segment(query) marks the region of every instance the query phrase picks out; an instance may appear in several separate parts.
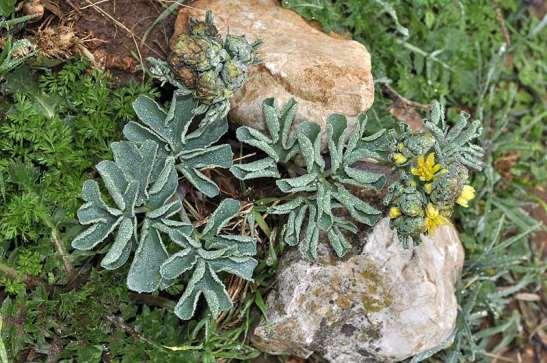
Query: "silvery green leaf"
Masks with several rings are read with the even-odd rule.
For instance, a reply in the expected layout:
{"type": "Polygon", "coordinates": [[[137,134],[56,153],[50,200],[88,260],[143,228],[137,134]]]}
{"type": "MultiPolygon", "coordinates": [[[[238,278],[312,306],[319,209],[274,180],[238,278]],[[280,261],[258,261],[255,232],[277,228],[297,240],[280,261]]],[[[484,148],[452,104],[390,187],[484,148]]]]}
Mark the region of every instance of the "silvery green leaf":
{"type": "Polygon", "coordinates": [[[73,240],[71,244],[73,248],[80,250],[90,250],[106,239],[116,228],[123,218],[124,217],[119,217],[108,223],[104,223],[100,222],[92,225],[85,230],[81,233],[73,240]]]}
{"type": "Polygon", "coordinates": [[[204,261],[199,261],[185,290],[175,308],[175,313],[180,319],[187,320],[191,318],[194,314],[199,297],[203,294],[214,318],[218,317],[221,311],[230,309],[232,305],[230,298],[223,284],[211,267],[204,261]]]}
{"type": "MultiPolygon", "coordinates": [[[[77,236],[72,242],[72,247],[81,250],[90,250],[106,239],[109,235],[113,233],[124,218],[134,218],[134,207],[136,202],[138,189],[138,184],[134,181],[127,183],[125,180],[126,189],[120,197],[120,199],[126,209],[121,211],[116,209],[107,207],[101,197],[98,184],[94,181],[89,180],[84,183],[82,194],[87,202],[80,209],[78,213],[82,221],[92,225],[77,236]]],[[[112,189],[118,192],[113,186],[112,189]]]]}
{"type": "Polygon", "coordinates": [[[175,76],[168,63],[163,60],[151,57],[148,57],[147,60],[149,64],[149,68],[148,69],[152,76],[160,81],[162,87],[165,83],[169,83],[179,90],[179,92],[191,93],[191,90],[187,89],[183,84],[178,81],[175,76]]]}
{"type": "Polygon", "coordinates": [[[306,216],[308,209],[308,205],[303,205],[291,211],[288,218],[283,235],[283,239],[289,246],[293,246],[298,245],[301,239],[302,226],[306,216]]]}
{"type": "MultiPolygon", "coordinates": [[[[197,248],[201,248],[201,244],[199,242],[192,240],[191,236],[194,232],[193,224],[187,223],[182,222],[176,226],[172,226],[174,227],[170,229],[168,225],[168,231],[163,231],[168,233],[171,240],[178,245],[183,248],[188,248],[192,247],[197,248]]],[[[163,223],[164,226],[167,223],[163,223]]]]}
{"type": "Polygon", "coordinates": [[[333,197],[341,203],[350,213],[353,218],[360,222],[371,226],[378,222],[379,219],[381,218],[382,212],[371,206],[352,194],[346,189],[342,185],[338,184],[336,190],[337,191],[333,191],[333,197]]]}
{"type": "MultiPolygon", "coordinates": [[[[217,167],[227,168],[231,166],[233,154],[229,145],[212,146],[227,130],[227,122],[225,116],[210,119],[206,122],[202,121],[195,130],[189,133],[189,129],[196,113],[197,102],[190,96],[181,96],[175,93],[167,112],[150,97],[141,96],[134,102],[133,106],[141,123],[131,122],[124,127],[124,134],[129,140],[142,143],[148,140],[153,140],[160,145],[158,152],[162,158],[174,157],[181,161],[177,168],[191,183],[207,195],[211,197],[217,195],[219,191],[215,183],[203,175],[198,169],[217,167]]],[[[159,172],[159,166],[155,168],[155,173],[159,172]]]]}
{"type": "Polygon", "coordinates": [[[106,187],[113,200],[119,209],[124,210],[126,207],[124,197],[125,192],[128,186],[128,181],[121,168],[117,164],[112,161],[107,160],[99,163],[96,167],[97,170],[101,176],[106,187]]]}
{"type": "Polygon", "coordinates": [[[296,112],[296,102],[292,99],[285,104],[281,111],[276,110],[275,101],[272,97],[263,101],[262,107],[264,119],[269,136],[253,128],[244,126],[237,129],[236,134],[239,141],[257,148],[266,153],[269,157],[277,162],[287,162],[296,154],[297,150],[295,143],[295,137],[291,132],[291,128],[296,112]]]}
{"type": "Polygon", "coordinates": [[[328,232],[328,237],[330,244],[336,253],[338,257],[342,257],[351,249],[351,245],[344,236],[337,226],[333,226],[328,232]]]}
{"type": "Polygon", "coordinates": [[[435,125],[436,125],[441,129],[439,130],[444,130],[446,127],[444,115],[444,107],[441,103],[436,100],[435,99],[432,103],[431,112],[431,122],[435,125]]]}
{"type": "Polygon", "coordinates": [[[207,148],[216,142],[227,132],[228,128],[228,123],[226,117],[222,118],[218,118],[213,121],[206,127],[199,127],[194,131],[186,135],[184,149],[187,150],[191,150],[203,148],[207,148]]]}
{"type": "Polygon", "coordinates": [[[318,188],[316,201],[317,209],[317,225],[320,230],[327,231],[332,227],[333,222],[333,218],[331,202],[332,194],[331,196],[331,191],[328,185],[324,185],[327,183],[320,183],[318,188]]]}
{"type": "Polygon", "coordinates": [[[113,223],[111,222],[124,213],[118,209],[109,207],[102,199],[98,183],[93,180],[86,180],[83,185],[82,190],[82,197],[85,202],[78,210],[77,214],[80,224],[87,225],[100,222],[105,223],[113,223]]]}
{"type": "Polygon", "coordinates": [[[178,277],[187,271],[192,269],[196,264],[198,260],[199,256],[196,250],[192,248],[187,248],[174,254],[167,259],[162,265],[160,269],[161,276],[166,279],[174,279],[178,277]]]}
{"type": "Polygon", "coordinates": [[[317,190],[317,186],[319,175],[315,173],[310,174],[306,174],[298,177],[278,180],[277,179],[276,184],[281,191],[285,193],[289,193],[305,191],[310,192],[317,190]]]}
{"type": "MultiPolygon", "coordinates": [[[[282,108],[280,116],[277,117],[280,121],[280,132],[281,144],[285,150],[289,151],[291,150],[298,151],[294,147],[296,140],[296,136],[290,132],[292,125],[294,121],[297,109],[297,104],[295,100],[291,98],[282,108]]],[[[282,161],[286,162],[291,158],[287,155],[282,161]]],[[[274,105],[275,101],[274,102],[272,98],[271,104],[274,105]]]]}
{"type": "Polygon", "coordinates": [[[216,272],[225,272],[233,274],[247,280],[252,280],[252,273],[258,261],[250,257],[256,254],[256,239],[247,236],[231,235],[219,235],[220,231],[232,218],[238,214],[240,205],[239,201],[232,199],[224,199],[210,217],[206,226],[200,232],[187,225],[171,231],[170,235],[174,242],[183,247],[182,251],[176,253],[164,262],[160,270],[161,275],[165,278],[170,280],[186,273],[191,274],[188,284],[175,309],[176,314],[182,319],[189,319],[193,316],[199,296],[203,294],[212,312],[216,316],[223,310],[229,309],[232,305],[223,283],[217,276],[216,272]]]}
{"type": "Polygon", "coordinates": [[[271,137],[271,144],[277,144],[280,138],[279,132],[280,134],[281,127],[279,117],[277,111],[275,107],[275,101],[272,97],[263,101],[262,108],[264,117],[267,128],[271,137]]]}
{"type": "Polygon", "coordinates": [[[328,147],[331,160],[331,170],[333,173],[337,171],[342,162],[343,158],[343,149],[345,142],[344,136],[346,135],[345,131],[347,127],[347,121],[345,116],[338,114],[333,114],[328,117],[327,121],[327,125],[328,147]]]}
{"type": "Polygon", "coordinates": [[[190,183],[203,193],[210,197],[218,195],[219,191],[218,187],[215,183],[200,172],[199,169],[216,167],[229,168],[232,164],[233,154],[229,145],[218,145],[204,149],[200,149],[187,153],[179,155],[181,163],[177,165],[177,169],[181,172],[190,183]]]}
{"type": "Polygon", "coordinates": [[[233,154],[229,145],[225,144],[223,145],[218,145],[202,149],[197,149],[191,152],[186,153],[179,156],[181,163],[176,167],[199,169],[216,167],[229,168],[232,164],[233,154]]]}
{"type": "Polygon", "coordinates": [[[457,138],[467,126],[468,122],[467,123],[467,118],[464,117],[460,117],[448,132],[446,136],[446,141],[450,142],[457,138]]]}
{"type": "Polygon", "coordinates": [[[237,178],[241,180],[245,180],[268,177],[275,178],[279,178],[280,176],[275,160],[269,157],[252,162],[244,164],[235,164],[230,168],[230,172],[237,178]]]}
{"type": "Polygon", "coordinates": [[[147,96],[141,95],[133,102],[133,107],[137,116],[143,125],[131,121],[124,129],[124,134],[129,140],[142,142],[152,139],[158,142],[172,155],[176,155],[184,150],[185,137],[189,127],[194,117],[193,110],[196,105],[195,100],[191,97],[181,97],[174,94],[171,105],[175,105],[173,110],[169,113],[162,109],[160,105],[147,96]],[[147,133],[144,140],[140,137],[145,133],[142,129],[146,130],[147,133]]]}
{"type": "Polygon", "coordinates": [[[129,289],[138,292],[152,292],[157,290],[162,283],[162,277],[160,273],[160,267],[164,261],[169,257],[158,230],[149,226],[145,220],[141,233],[141,238],[127,276],[127,285],[129,289]]]}
{"type": "Polygon", "coordinates": [[[361,161],[367,159],[371,159],[384,162],[390,162],[389,154],[392,150],[393,145],[396,145],[396,141],[392,133],[386,132],[386,130],[382,129],[372,135],[362,137],[351,153],[346,152],[344,156],[344,164],[350,165],[358,161],[361,161]]]}
{"type": "Polygon", "coordinates": [[[287,202],[283,204],[276,205],[268,208],[268,213],[273,214],[287,214],[291,212],[293,210],[305,203],[305,198],[301,197],[296,197],[287,202]]]}
{"type": "Polygon", "coordinates": [[[281,159],[277,152],[273,145],[273,141],[265,135],[259,131],[255,129],[250,127],[242,126],[237,129],[236,134],[237,139],[241,142],[252,146],[261,150],[277,162],[281,159]]]}
{"type": "Polygon", "coordinates": [[[367,117],[361,114],[358,118],[356,127],[351,133],[348,139],[346,144],[345,155],[350,155],[357,147],[362,138],[366,128],[367,122],[367,117]]]}
{"type": "Polygon", "coordinates": [[[257,264],[257,260],[253,258],[249,257],[226,257],[213,260],[214,261],[209,262],[209,266],[216,272],[227,272],[249,281],[253,281],[252,276],[255,268],[257,264]]]}
{"type": "Polygon", "coordinates": [[[300,241],[299,246],[299,250],[302,255],[308,259],[313,260],[317,259],[317,250],[319,239],[319,230],[316,219],[317,215],[317,210],[315,206],[311,205],[309,208],[307,225],[306,229],[304,233],[304,238],[300,241]]]}
{"type": "Polygon", "coordinates": [[[165,205],[168,200],[172,198],[176,191],[178,184],[178,179],[174,164],[174,160],[172,157],[168,157],[165,161],[160,173],[156,177],[154,182],[149,188],[148,193],[148,199],[145,203],[150,211],[158,209],[165,205]]]}
{"type": "Polygon", "coordinates": [[[209,239],[205,244],[206,248],[211,249],[222,249],[226,248],[231,250],[234,255],[245,256],[251,256],[256,255],[256,240],[253,238],[248,236],[232,235],[218,235],[214,237],[209,239]]]}
{"type": "Polygon", "coordinates": [[[114,241],[108,252],[101,261],[101,266],[106,269],[110,270],[114,270],[124,265],[128,259],[133,247],[134,229],[137,222],[129,218],[123,218],[118,228],[118,232],[114,241]]]}
{"type": "Polygon", "coordinates": [[[322,160],[321,155],[317,156],[316,146],[317,142],[320,138],[320,128],[317,124],[310,122],[304,121],[299,125],[297,133],[298,144],[302,155],[305,161],[308,173],[312,173],[316,169],[315,166],[320,164],[322,160]],[[321,161],[317,159],[321,159],[321,161]]]}
{"type": "Polygon", "coordinates": [[[137,205],[141,205],[147,199],[146,190],[150,180],[157,154],[158,144],[153,141],[149,140],[140,145],[130,142],[115,142],[111,144],[115,164],[121,169],[124,175],[124,179],[131,180],[137,182],[139,191],[138,194],[137,205]]]}
{"type": "Polygon", "coordinates": [[[210,198],[214,197],[218,195],[220,191],[219,187],[210,179],[198,170],[189,168],[185,168],[179,165],[177,168],[183,175],[187,180],[190,183],[197,189],[208,197],[210,198]]]}
{"type": "Polygon", "coordinates": [[[385,178],[384,174],[371,172],[371,171],[353,168],[345,166],[343,171],[346,174],[338,179],[344,183],[366,188],[381,189],[385,183],[385,178]],[[344,177],[347,176],[348,178],[344,177]]]}
{"type": "Polygon", "coordinates": [[[224,226],[234,217],[239,213],[240,206],[240,202],[234,199],[226,198],[221,202],[217,208],[209,218],[208,222],[204,228],[202,233],[206,236],[212,236],[217,235],[224,226]]]}

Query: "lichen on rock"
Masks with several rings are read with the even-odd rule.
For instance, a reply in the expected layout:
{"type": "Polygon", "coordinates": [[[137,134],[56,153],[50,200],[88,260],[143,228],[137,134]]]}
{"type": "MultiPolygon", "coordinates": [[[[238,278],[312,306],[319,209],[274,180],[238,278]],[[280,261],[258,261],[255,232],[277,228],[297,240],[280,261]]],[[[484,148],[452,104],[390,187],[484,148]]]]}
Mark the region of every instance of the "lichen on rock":
{"type": "Polygon", "coordinates": [[[324,243],[320,245],[318,261],[314,262],[299,259],[297,254],[290,252],[282,258],[277,277],[277,288],[268,297],[267,318],[254,330],[253,343],[260,349],[273,354],[291,354],[305,358],[315,352],[331,362],[382,362],[399,361],[424,352],[443,348],[449,343],[454,329],[457,315],[457,303],[455,295],[455,284],[463,266],[463,249],[454,228],[450,226],[442,226],[429,236],[422,236],[420,245],[405,249],[389,226],[389,219],[382,219],[366,238],[366,243],[361,253],[344,260],[333,259],[324,243]]]}

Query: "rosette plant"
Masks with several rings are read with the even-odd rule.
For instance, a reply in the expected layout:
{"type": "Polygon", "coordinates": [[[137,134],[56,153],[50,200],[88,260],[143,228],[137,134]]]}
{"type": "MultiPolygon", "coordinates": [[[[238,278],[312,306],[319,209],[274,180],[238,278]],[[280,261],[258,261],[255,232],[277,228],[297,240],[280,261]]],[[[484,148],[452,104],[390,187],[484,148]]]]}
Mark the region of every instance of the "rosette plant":
{"type": "Polygon", "coordinates": [[[152,140],[139,145],[129,142],[112,143],[114,161],[103,161],[96,166],[114,206],[109,206],[102,197],[99,185],[95,180],[88,180],[83,184],[82,197],[85,202],[78,211],[78,218],[81,224],[90,226],[72,241],[72,247],[81,250],[90,250],[114,234],[114,241],[101,262],[101,266],[107,269],[117,269],[125,264],[136,246],[136,251],[127,278],[127,284],[130,289],[141,292],[150,292],[162,287],[166,287],[169,283],[162,279],[158,269],[168,255],[159,232],[169,230],[180,223],[170,218],[181,209],[181,201],[175,196],[178,180],[172,156],[165,159],[158,157],[158,145],[152,140]],[[141,213],[145,221],[139,224],[137,217],[141,213]],[[161,171],[156,176],[153,173],[155,167],[161,171]]]}
{"type": "Polygon", "coordinates": [[[112,270],[123,266],[134,252],[127,278],[127,288],[140,292],[151,292],[169,287],[179,275],[193,271],[184,293],[174,312],[182,319],[189,319],[194,313],[199,296],[203,294],[214,316],[231,307],[232,303],[218,274],[222,272],[233,274],[247,280],[252,280],[252,274],[257,262],[251,256],[256,255],[256,241],[250,237],[220,234],[222,227],[238,214],[239,202],[232,199],[225,199],[210,217],[207,226],[199,233],[187,219],[177,190],[181,176],[207,197],[219,195],[219,187],[200,171],[205,168],[228,167],[232,165],[232,151],[228,145],[214,145],[227,130],[226,118],[215,119],[208,124],[193,122],[197,103],[193,98],[175,93],[169,106],[166,110],[149,97],[141,96],[132,104],[139,120],[127,123],[123,133],[129,141],[116,142],[111,145],[114,161],[101,161],[96,167],[108,196],[104,199],[98,182],[90,179],[84,183],[82,194],[84,203],[78,212],[79,223],[89,226],[72,241],[72,246],[79,250],[92,250],[102,243],[110,243],[108,251],[100,263],[103,268],[112,270]],[[179,245],[183,249],[169,258],[167,243],[179,245]]]}
{"type": "Polygon", "coordinates": [[[212,146],[227,132],[227,122],[225,117],[215,119],[209,125],[200,124],[193,132],[189,131],[195,116],[194,111],[198,104],[192,97],[175,94],[169,108],[165,110],[155,101],[146,96],[139,96],[132,105],[140,122],[130,122],[124,127],[123,134],[129,140],[136,142],[144,142],[148,140],[153,140],[160,145],[159,153],[164,157],[169,156],[177,160],[176,168],[191,184],[208,197],[213,197],[219,194],[219,187],[199,170],[217,167],[228,168],[232,165],[233,154],[229,145],[225,144],[212,146]]]}
{"type": "Polygon", "coordinates": [[[330,116],[327,122],[329,168],[321,152],[320,128],[316,123],[304,122],[299,123],[295,136],[290,130],[295,118],[296,104],[292,99],[279,112],[275,107],[274,99],[266,99],[263,104],[263,113],[269,136],[252,128],[240,127],[237,131],[237,136],[240,141],[262,150],[268,157],[251,163],[232,166],[231,171],[237,178],[245,180],[260,177],[280,177],[276,164],[289,162],[298,154],[303,156],[305,167],[298,176],[276,180],[276,184],[280,191],[287,195],[283,197],[284,203],[270,207],[268,213],[288,216],[281,232],[282,240],[290,246],[298,245],[302,255],[309,259],[316,259],[320,232],[325,232],[332,247],[338,256],[343,256],[351,246],[344,233],[357,233],[357,228],[353,221],[369,225],[375,224],[383,213],[351,192],[351,188],[380,189],[385,181],[384,175],[355,167],[356,162],[375,154],[368,146],[384,134],[380,132],[365,138],[366,118],[360,117],[355,128],[349,127],[345,116],[336,114],[330,116]],[[344,210],[350,215],[351,219],[342,216],[337,210],[344,210]]]}
{"type": "Polygon", "coordinates": [[[253,257],[256,253],[256,239],[246,236],[221,234],[222,228],[239,213],[240,202],[233,199],[224,199],[210,217],[208,223],[200,230],[194,228],[191,224],[187,224],[171,231],[170,238],[183,249],[168,258],[161,267],[161,276],[167,280],[173,280],[183,274],[188,274],[190,277],[184,292],[175,308],[175,313],[182,319],[186,320],[191,318],[194,314],[199,297],[203,294],[214,317],[218,316],[222,310],[228,310],[233,306],[226,289],[217,273],[226,272],[252,282],[252,275],[257,262],[253,257]]]}
{"type": "Polygon", "coordinates": [[[407,243],[411,243],[423,233],[430,233],[439,226],[448,223],[453,214],[455,203],[465,207],[475,196],[474,188],[468,184],[469,176],[469,169],[482,170],[484,152],[481,146],[474,143],[482,132],[481,122],[477,120],[470,123],[468,114],[462,112],[452,127],[447,124],[444,113],[444,107],[438,102],[433,102],[429,120],[424,121],[425,130],[413,131],[403,125],[401,133],[396,135],[396,140],[392,145],[392,159],[399,168],[401,178],[391,186],[383,202],[390,207],[389,215],[392,220],[392,226],[397,229],[400,239],[407,243]]]}

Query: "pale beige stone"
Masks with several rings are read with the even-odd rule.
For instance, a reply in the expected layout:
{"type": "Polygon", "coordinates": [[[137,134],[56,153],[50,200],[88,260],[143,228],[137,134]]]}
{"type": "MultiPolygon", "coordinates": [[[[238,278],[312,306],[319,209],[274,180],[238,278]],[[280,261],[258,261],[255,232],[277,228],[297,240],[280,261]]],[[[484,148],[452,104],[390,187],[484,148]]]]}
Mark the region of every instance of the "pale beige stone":
{"type": "Polygon", "coordinates": [[[389,227],[389,219],[384,219],[376,225],[366,240],[362,253],[343,260],[333,257],[328,248],[320,248],[320,258],[314,263],[301,260],[296,252],[283,257],[277,278],[276,288],[268,297],[268,321],[264,321],[255,329],[253,342],[259,349],[275,354],[292,354],[305,358],[315,351],[331,362],[386,362],[399,361],[421,353],[438,350],[450,344],[456,321],[458,308],[455,292],[455,286],[463,265],[464,252],[454,226],[441,226],[430,236],[422,236],[419,246],[406,249],[400,244],[396,235],[389,227]]]}
{"type": "Polygon", "coordinates": [[[333,113],[341,113],[349,116],[351,124],[355,122],[355,117],[371,107],[374,97],[374,86],[371,71],[370,56],[365,47],[356,41],[332,37],[311,26],[301,17],[293,11],[281,7],[277,0],[198,0],[181,9],[175,27],[175,35],[185,30],[188,16],[203,18],[206,9],[212,10],[215,16],[215,23],[222,33],[245,34],[250,41],[261,39],[260,55],[262,63],[251,67],[247,84],[231,98],[232,107],[229,116],[232,121],[260,129],[265,129],[261,108],[262,101],[269,97],[276,97],[279,106],[293,97],[299,104],[295,126],[302,120],[314,121],[321,125],[323,130],[328,116],[333,113]]]}

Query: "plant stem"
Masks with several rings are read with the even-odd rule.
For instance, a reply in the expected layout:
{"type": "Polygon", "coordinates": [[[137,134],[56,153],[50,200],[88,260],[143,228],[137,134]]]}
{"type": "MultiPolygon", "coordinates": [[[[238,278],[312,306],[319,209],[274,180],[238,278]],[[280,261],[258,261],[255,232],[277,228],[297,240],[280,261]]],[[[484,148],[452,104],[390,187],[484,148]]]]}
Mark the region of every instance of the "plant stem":
{"type": "Polygon", "coordinates": [[[51,236],[52,234],[52,240],[57,251],[60,254],[65,270],[71,279],[75,275],[75,271],[73,266],[70,260],[70,257],[63,244],[63,242],[60,237],[58,229],[53,226],[51,236]]]}
{"type": "Polygon", "coordinates": [[[70,256],[67,251],[64,245],[61,237],[59,231],[53,222],[49,218],[45,217],[43,219],[45,224],[51,229],[51,235],[53,244],[56,250],[60,256],[62,260],[65,270],[68,275],[69,279],[72,279],[75,275],[75,270],[70,260],[70,256]]]}

